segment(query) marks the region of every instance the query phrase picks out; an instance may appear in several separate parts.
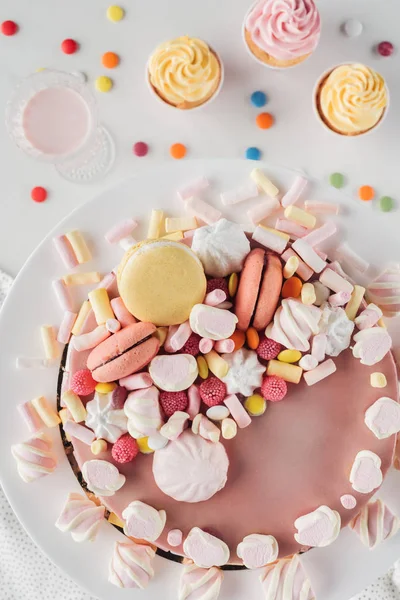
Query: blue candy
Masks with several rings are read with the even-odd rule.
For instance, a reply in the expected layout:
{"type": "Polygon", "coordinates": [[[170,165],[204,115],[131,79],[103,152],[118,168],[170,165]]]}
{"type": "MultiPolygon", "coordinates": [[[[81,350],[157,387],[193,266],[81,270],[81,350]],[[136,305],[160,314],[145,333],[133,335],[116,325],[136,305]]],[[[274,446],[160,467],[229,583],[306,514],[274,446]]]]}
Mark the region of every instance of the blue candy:
{"type": "Polygon", "coordinates": [[[264,107],[267,103],[267,97],[265,93],[261,91],[256,91],[252,93],[251,98],[251,102],[255,107],[259,108],[264,107]]]}
{"type": "Polygon", "coordinates": [[[245,152],[246,159],[251,160],[260,160],[261,156],[261,150],[255,147],[250,147],[246,149],[246,154],[245,152]]]}

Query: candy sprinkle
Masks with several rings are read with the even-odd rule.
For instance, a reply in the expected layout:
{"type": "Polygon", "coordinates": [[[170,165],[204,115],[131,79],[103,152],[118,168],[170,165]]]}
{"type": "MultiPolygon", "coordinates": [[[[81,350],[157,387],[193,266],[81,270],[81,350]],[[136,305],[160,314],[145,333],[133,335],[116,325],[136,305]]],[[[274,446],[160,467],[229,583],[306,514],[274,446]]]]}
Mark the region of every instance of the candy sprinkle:
{"type": "Polygon", "coordinates": [[[330,185],[336,188],[336,189],[340,189],[344,187],[345,182],[343,173],[333,173],[331,174],[329,179],[330,185]]]}
{"type": "Polygon", "coordinates": [[[375,196],[375,192],[374,188],[368,185],[364,185],[359,188],[358,193],[360,200],[365,201],[371,201],[375,196]]]}
{"type": "Polygon", "coordinates": [[[181,159],[185,157],[187,152],[187,149],[185,145],[180,143],[175,143],[170,146],[170,153],[171,157],[178,160],[181,159]]]}
{"type": "Polygon", "coordinates": [[[96,78],[95,83],[95,87],[97,91],[105,93],[110,91],[112,89],[113,85],[113,81],[109,77],[105,76],[100,76],[96,78]]]}
{"type": "Polygon", "coordinates": [[[256,118],[256,122],[257,126],[261,129],[268,129],[272,127],[274,123],[274,117],[269,113],[260,113],[256,118]]]}
{"type": "Polygon", "coordinates": [[[71,39],[65,39],[61,44],[61,49],[63,53],[68,55],[73,54],[79,49],[79,45],[78,44],[75,40],[71,39]]]}
{"type": "Polygon", "coordinates": [[[40,203],[44,202],[47,198],[47,191],[44,187],[39,186],[35,187],[31,190],[31,196],[32,200],[38,203],[40,203]]]}
{"type": "Polygon", "coordinates": [[[351,38],[360,36],[363,30],[363,25],[359,20],[352,18],[353,19],[349,19],[343,23],[342,28],[343,31],[347,36],[351,38]]]}
{"type": "Polygon", "coordinates": [[[116,53],[112,52],[107,52],[103,54],[101,61],[103,66],[109,69],[113,69],[113,68],[117,67],[120,61],[119,57],[116,53]]]}
{"type": "Polygon", "coordinates": [[[390,42],[386,41],[382,41],[377,47],[377,52],[383,57],[390,57],[394,52],[394,45],[390,42]]]}
{"type": "Polygon", "coordinates": [[[379,203],[380,210],[383,212],[389,212],[393,209],[394,203],[393,199],[388,196],[384,196],[380,198],[379,203]]]}
{"type": "Polygon", "coordinates": [[[261,150],[255,147],[250,147],[246,149],[245,156],[246,159],[251,160],[257,161],[260,160],[262,155],[261,150]]]}
{"type": "Polygon", "coordinates": [[[107,12],[107,17],[110,21],[114,22],[118,22],[122,20],[125,16],[125,12],[123,8],[117,5],[112,5],[108,7],[107,12]]]}
{"type": "Polygon", "coordinates": [[[143,157],[147,155],[149,150],[148,146],[145,142],[139,141],[134,144],[132,149],[135,156],[139,157],[143,157]]]}
{"type": "Polygon", "coordinates": [[[252,93],[250,98],[251,102],[255,107],[260,108],[264,107],[267,103],[267,97],[265,93],[261,91],[256,91],[252,93]]]}
{"type": "Polygon", "coordinates": [[[14,21],[10,20],[5,20],[1,25],[1,33],[6,36],[11,36],[15,35],[18,31],[18,26],[14,21]]]}

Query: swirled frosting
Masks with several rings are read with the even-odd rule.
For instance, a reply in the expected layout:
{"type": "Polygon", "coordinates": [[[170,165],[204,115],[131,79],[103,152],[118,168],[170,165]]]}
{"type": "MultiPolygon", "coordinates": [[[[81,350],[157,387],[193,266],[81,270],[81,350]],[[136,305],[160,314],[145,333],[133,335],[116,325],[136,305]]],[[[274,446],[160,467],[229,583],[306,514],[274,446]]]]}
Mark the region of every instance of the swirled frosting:
{"type": "Polygon", "coordinates": [[[384,78],[372,69],[361,64],[349,64],[340,66],[334,69],[322,84],[319,96],[319,104],[322,117],[330,128],[345,135],[354,135],[371,130],[381,119],[388,102],[387,91],[384,78]]]}
{"type": "Polygon", "coordinates": [[[17,469],[20,476],[25,482],[30,482],[47,475],[51,473],[55,470],[57,463],[54,455],[52,451],[52,442],[50,438],[41,432],[25,442],[13,445],[11,448],[11,452],[17,463],[17,469]]]}
{"type": "Polygon", "coordinates": [[[313,0],[260,0],[253,8],[248,15],[245,26],[253,41],[259,48],[279,61],[289,61],[310,54],[316,47],[319,41],[321,25],[319,12],[313,0]]]}
{"type": "Polygon", "coordinates": [[[160,96],[170,104],[182,108],[190,108],[190,105],[196,105],[201,104],[211,97],[218,87],[221,77],[221,68],[218,59],[205,42],[199,39],[183,36],[159,45],[151,56],[148,65],[150,82],[160,96]]]}
{"type": "Polygon", "coordinates": [[[293,299],[284,299],[275,314],[274,320],[272,328],[268,332],[268,337],[288,348],[298,350],[304,352],[308,352],[310,348],[309,342],[311,335],[319,333],[319,322],[321,315],[321,309],[312,305],[304,305],[300,301],[293,299]]]}
{"type": "Polygon", "coordinates": [[[400,525],[400,521],[382,501],[379,499],[364,506],[359,514],[350,522],[349,527],[358,534],[363,544],[371,550],[380,544],[380,543],[394,535],[399,529],[400,525]]]}
{"type": "Polygon", "coordinates": [[[109,568],[109,582],[121,588],[137,588],[144,589],[154,575],[154,571],[152,563],[156,552],[149,546],[133,542],[127,543],[116,542],[109,568]]]}
{"type": "Polygon", "coordinates": [[[76,542],[93,541],[96,536],[104,517],[105,506],[98,506],[92,501],[85,496],[77,493],[70,493],[59,518],[56,523],[56,527],[62,531],[71,533],[72,537],[76,542]]]}
{"type": "Polygon", "coordinates": [[[315,596],[311,588],[311,585],[301,564],[298,555],[295,555],[291,558],[286,558],[266,567],[260,579],[264,593],[265,600],[315,600],[315,596]]]}
{"type": "Polygon", "coordinates": [[[219,596],[220,590],[224,575],[222,571],[216,567],[212,567],[208,569],[201,568],[194,564],[186,564],[183,568],[182,574],[180,579],[178,596],[179,600],[217,600],[219,596]]]}

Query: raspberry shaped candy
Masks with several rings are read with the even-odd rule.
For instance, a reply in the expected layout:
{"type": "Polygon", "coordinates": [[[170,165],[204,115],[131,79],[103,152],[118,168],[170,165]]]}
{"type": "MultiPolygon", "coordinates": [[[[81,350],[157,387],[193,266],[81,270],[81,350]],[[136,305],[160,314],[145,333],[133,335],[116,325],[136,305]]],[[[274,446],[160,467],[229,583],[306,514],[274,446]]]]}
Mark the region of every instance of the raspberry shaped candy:
{"type": "Polygon", "coordinates": [[[208,407],[212,407],[221,404],[226,396],[226,384],[216,377],[211,377],[201,383],[199,388],[200,394],[202,400],[208,407]]]}
{"type": "Polygon", "coordinates": [[[274,402],[279,402],[286,396],[287,392],[287,386],[286,382],[282,379],[276,376],[266,376],[263,380],[261,388],[261,392],[264,398],[269,401],[274,402]]]}
{"type": "Polygon", "coordinates": [[[195,333],[192,333],[187,341],[181,350],[181,353],[193,355],[191,356],[197,356],[200,352],[199,348],[199,344],[202,337],[195,333]]]}
{"type": "Polygon", "coordinates": [[[225,278],[214,278],[207,281],[207,285],[206,292],[207,294],[215,290],[215,289],[219,289],[225,292],[227,297],[229,296],[228,285],[228,284],[225,278]]]}
{"type": "Polygon", "coordinates": [[[76,394],[80,396],[86,396],[92,394],[95,390],[97,383],[93,378],[89,369],[83,369],[75,372],[72,378],[70,386],[72,391],[76,394]]]}
{"type": "Polygon", "coordinates": [[[188,403],[188,399],[187,395],[185,391],[175,392],[170,392],[162,391],[159,398],[161,406],[166,416],[169,417],[173,415],[177,411],[185,411],[187,407],[188,403]]]}
{"type": "Polygon", "coordinates": [[[260,342],[256,350],[257,354],[261,359],[266,360],[272,360],[276,358],[281,351],[282,347],[279,343],[271,339],[264,337],[260,342]]]}
{"type": "Polygon", "coordinates": [[[122,464],[129,463],[136,457],[139,452],[139,448],[137,442],[128,433],[121,436],[114,444],[112,448],[112,457],[117,463],[122,464]]]}

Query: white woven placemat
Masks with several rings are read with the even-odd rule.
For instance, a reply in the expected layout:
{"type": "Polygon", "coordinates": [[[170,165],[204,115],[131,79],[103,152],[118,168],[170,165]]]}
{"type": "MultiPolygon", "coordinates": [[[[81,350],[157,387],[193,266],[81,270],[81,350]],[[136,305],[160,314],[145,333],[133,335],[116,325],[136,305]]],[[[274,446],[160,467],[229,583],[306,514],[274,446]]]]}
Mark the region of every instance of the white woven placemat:
{"type": "MultiPolygon", "coordinates": [[[[0,487],[0,600],[94,600],[96,599],[82,590],[66,575],[46,557],[30,538],[20,524],[0,487]]],[[[352,600],[400,600],[400,560],[387,574],[352,600]]],[[[12,279],[6,274],[0,270],[0,307],[12,284],[12,279]]]]}

